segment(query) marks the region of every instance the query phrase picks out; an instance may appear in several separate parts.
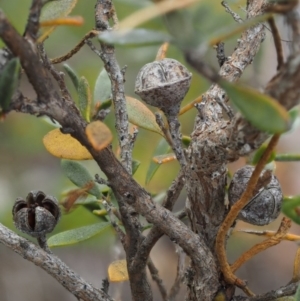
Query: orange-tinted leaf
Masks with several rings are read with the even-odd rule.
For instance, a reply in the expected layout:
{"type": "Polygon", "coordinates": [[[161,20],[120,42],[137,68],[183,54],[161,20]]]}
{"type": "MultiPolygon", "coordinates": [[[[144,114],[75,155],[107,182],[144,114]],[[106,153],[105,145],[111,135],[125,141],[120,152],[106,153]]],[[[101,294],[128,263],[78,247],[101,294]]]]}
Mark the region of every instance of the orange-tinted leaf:
{"type": "MultiPolygon", "coordinates": [[[[51,1],[45,4],[42,10],[40,18],[40,22],[43,22],[56,19],[65,17],[69,15],[77,3],[77,0],[61,0],[57,1],[51,1]]],[[[54,27],[41,28],[40,33],[41,34],[37,42],[41,42],[45,40],[51,33],[55,28],[57,26],[52,26],[54,27]]]]}
{"type": "Polygon", "coordinates": [[[84,19],[80,16],[71,16],[73,17],[69,17],[59,18],[51,20],[47,20],[40,22],[40,26],[42,27],[53,26],[64,25],[75,26],[79,26],[83,25],[84,21],[84,19]]]}
{"type": "Polygon", "coordinates": [[[128,116],[128,120],[133,124],[145,129],[155,132],[163,136],[163,134],[161,130],[156,122],[155,116],[149,108],[140,101],[134,98],[127,96],[126,99],[126,103],[128,116]]]}
{"type": "Polygon", "coordinates": [[[91,123],[86,127],[86,134],[90,143],[91,143],[94,149],[98,151],[102,150],[110,144],[113,138],[112,134],[110,130],[103,122],[99,121],[95,121],[91,123]]]}
{"type": "Polygon", "coordinates": [[[127,268],[127,261],[125,260],[118,260],[111,263],[108,268],[108,273],[109,281],[112,282],[118,282],[127,281],[129,278],[127,268]]]}
{"type": "Polygon", "coordinates": [[[166,154],[153,157],[152,159],[155,163],[160,164],[162,164],[174,161],[175,159],[176,161],[176,157],[174,153],[169,153],[171,154],[166,154]]]}
{"type": "Polygon", "coordinates": [[[44,145],[49,153],[57,157],[65,159],[76,160],[89,160],[93,158],[86,148],[83,146],[75,139],[69,134],[64,134],[58,129],[54,129],[44,136],[43,141],[44,145]]]}

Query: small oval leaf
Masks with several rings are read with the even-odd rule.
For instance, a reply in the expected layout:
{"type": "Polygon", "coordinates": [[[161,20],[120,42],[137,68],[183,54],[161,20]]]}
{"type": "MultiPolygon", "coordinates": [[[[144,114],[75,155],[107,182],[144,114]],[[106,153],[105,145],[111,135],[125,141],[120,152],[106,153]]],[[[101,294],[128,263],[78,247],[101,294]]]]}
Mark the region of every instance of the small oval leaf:
{"type": "Polygon", "coordinates": [[[110,223],[108,222],[101,222],[103,223],[98,223],[78,228],[62,232],[55,235],[54,235],[47,240],[49,247],[56,247],[70,245],[78,243],[86,240],[96,235],[98,235],[102,233],[106,230],[112,227],[110,223]]]}
{"type": "Polygon", "coordinates": [[[67,64],[64,64],[63,66],[65,70],[69,76],[72,82],[76,89],[77,90],[78,90],[79,82],[79,77],[75,71],[67,64]]]}
{"type": "Polygon", "coordinates": [[[110,130],[103,122],[99,121],[94,121],[87,125],[86,129],[85,131],[89,141],[92,145],[95,150],[99,151],[103,149],[108,146],[111,142],[113,138],[112,134],[110,130]]]}
{"type": "MultiPolygon", "coordinates": [[[[77,0],[57,0],[53,1],[50,1],[44,5],[42,9],[40,18],[40,22],[43,22],[52,20],[65,17],[69,15],[77,3],[77,0]]],[[[40,32],[40,36],[37,42],[41,42],[45,40],[55,28],[57,26],[54,26],[52,27],[44,28],[46,27],[41,28],[40,32]]]]}
{"type": "Polygon", "coordinates": [[[218,83],[221,87],[225,89],[232,102],[240,111],[247,120],[260,130],[265,131],[271,133],[281,133],[286,131],[290,128],[291,124],[289,115],[285,108],[281,106],[278,102],[269,96],[263,94],[253,89],[235,84],[229,82],[221,79],[218,83]]]}
{"type": "Polygon", "coordinates": [[[5,65],[0,75],[0,106],[4,112],[8,109],[11,99],[18,85],[19,72],[20,66],[19,58],[13,58],[5,65]]]}
{"type": "Polygon", "coordinates": [[[64,134],[58,129],[54,129],[44,136],[43,143],[49,153],[59,158],[74,160],[90,160],[94,158],[92,156],[85,147],[81,145],[78,141],[69,134],[64,134]]]}
{"type": "Polygon", "coordinates": [[[102,105],[102,103],[110,99],[111,97],[112,92],[111,91],[111,82],[109,77],[105,69],[102,69],[98,76],[95,84],[94,93],[94,101],[100,101],[102,105]]]}
{"type": "Polygon", "coordinates": [[[94,185],[87,191],[91,194],[95,196],[99,199],[101,197],[101,193],[93,178],[85,167],[79,163],[75,161],[69,160],[62,160],[61,162],[61,166],[64,172],[64,173],[70,180],[72,182],[77,186],[81,188],[86,187],[90,182],[94,183],[94,185]]]}
{"type": "Polygon", "coordinates": [[[155,115],[150,111],[151,110],[140,101],[134,98],[127,96],[126,97],[126,103],[128,116],[128,120],[133,124],[145,129],[155,132],[163,136],[164,136],[156,121],[155,115]]]}
{"type": "Polygon", "coordinates": [[[170,35],[160,31],[149,30],[147,29],[140,28],[136,29],[129,30],[109,31],[105,31],[98,36],[99,40],[108,44],[119,45],[133,46],[137,45],[141,46],[157,44],[161,44],[161,43],[170,41],[171,39],[170,35]]]}
{"type": "Polygon", "coordinates": [[[109,281],[112,282],[118,282],[127,281],[129,278],[127,267],[127,262],[124,258],[123,260],[118,260],[111,263],[108,268],[108,273],[109,281]]]}
{"type": "Polygon", "coordinates": [[[92,100],[91,99],[91,94],[89,84],[86,78],[85,77],[81,77],[78,84],[78,101],[79,109],[81,113],[85,120],[90,121],[90,113],[92,100]]]}

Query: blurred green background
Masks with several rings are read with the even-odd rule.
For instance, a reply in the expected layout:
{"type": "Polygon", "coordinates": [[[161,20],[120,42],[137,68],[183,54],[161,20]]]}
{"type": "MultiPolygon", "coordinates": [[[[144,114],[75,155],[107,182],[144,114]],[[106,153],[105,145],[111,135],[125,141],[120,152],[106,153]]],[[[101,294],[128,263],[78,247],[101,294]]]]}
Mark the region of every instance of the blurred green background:
{"type": "MultiPolygon", "coordinates": [[[[60,160],[49,154],[43,146],[42,138],[53,127],[42,120],[32,116],[11,112],[0,126],[0,222],[14,230],[11,213],[11,209],[16,198],[20,196],[25,197],[31,189],[41,190],[60,199],[62,191],[73,186],[60,170],[60,160]]],[[[13,253],[0,244],[0,289],[2,301],[37,300],[74,300],[73,297],[42,271],[13,253]],[[34,281],[36,290],[26,290],[26,285],[34,281]]],[[[123,251],[113,234],[109,232],[79,245],[56,249],[55,253],[90,282],[100,286],[102,280],[105,276],[109,261],[124,257],[123,251]]],[[[255,292],[260,293],[277,287],[289,281],[292,273],[292,259],[297,245],[290,243],[284,243],[279,246],[257,256],[239,271],[239,276],[249,281],[249,285],[255,292]]],[[[160,138],[157,134],[140,129],[134,151],[134,159],[141,161],[141,165],[135,175],[135,179],[151,193],[158,193],[164,191],[176,176],[178,169],[177,161],[161,166],[150,183],[145,186],[145,178],[152,154],[160,138]]],[[[71,15],[80,15],[84,17],[84,25],[80,27],[58,27],[45,43],[49,57],[53,58],[64,54],[76,45],[79,41],[94,25],[94,9],[95,1],[87,0],[79,0],[71,15]]],[[[125,87],[127,95],[138,98],[134,93],[134,83],[136,75],[141,67],[155,58],[159,46],[145,47],[116,47],[116,54],[120,67],[127,66],[125,87]]],[[[262,89],[276,71],[276,58],[271,35],[267,33],[267,37],[262,49],[253,64],[248,67],[241,80],[249,85],[262,89]]],[[[81,51],[67,62],[81,76],[85,76],[93,89],[97,77],[103,66],[102,61],[85,45],[81,51]]],[[[168,286],[170,286],[175,276],[176,258],[173,245],[165,238],[159,242],[152,252],[152,256],[168,286]]],[[[23,33],[31,0],[0,0],[0,7],[19,32],[23,33]]],[[[300,167],[297,162],[287,164],[278,164],[276,173],[282,182],[284,194],[300,194],[299,175],[300,167]]],[[[86,210],[81,208],[63,216],[54,233],[97,222],[99,219],[86,210]]],[[[232,260],[260,239],[239,234],[233,236],[228,244],[229,256],[232,260]]],[[[187,104],[206,90],[210,85],[189,66],[187,66],[193,74],[192,85],[183,103],[187,104]]],[[[139,8],[148,5],[149,1],[114,1],[119,19],[121,20],[139,8]]],[[[218,27],[222,28],[234,24],[233,20],[224,10],[219,1],[212,1],[215,10],[211,12],[211,22],[218,22],[218,27]]],[[[299,139],[299,129],[282,137],[279,147],[281,151],[300,152],[299,139]]],[[[194,109],[180,117],[183,134],[188,135],[192,132],[196,110],[194,109]]],[[[123,294],[123,300],[128,300],[129,292],[128,283],[112,285],[113,296],[118,300],[118,294],[123,294]]],[[[165,30],[162,18],[156,18],[142,26],[153,29],[165,30]]],[[[187,65],[178,49],[172,45],[168,52],[168,56],[176,59],[187,65]]],[[[218,69],[215,50],[210,49],[204,59],[218,69]]],[[[23,78],[22,89],[28,97],[34,97],[34,92],[27,80],[23,78]]],[[[236,37],[226,42],[226,54],[230,55],[236,44],[236,37]]],[[[244,1],[228,1],[239,14],[244,16],[244,12],[237,5],[245,5],[244,1]]],[[[83,162],[93,174],[101,172],[93,161],[83,162]]],[[[246,162],[242,159],[228,167],[233,171],[242,166],[246,162]]],[[[106,122],[114,132],[114,117],[111,111],[106,122]]],[[[182,193],[181,199],[176,208],[182,208],[186,193],[182,193]]],[[[267,229],[276,229],[278,221],[267,227],[267,229]]],[[[75,96],[75,90],[66,76],[71,91],[75,96]]],[[[284,37],[286,33],[284,27],[280,27],[284,37]]],[[[115,140],[114,149],[118,148],[115,140]]],[[[95,38],[93,44],[98,46],[95,38]]],[[[298,230],[295,226],[294,233],[298,230]]]]}

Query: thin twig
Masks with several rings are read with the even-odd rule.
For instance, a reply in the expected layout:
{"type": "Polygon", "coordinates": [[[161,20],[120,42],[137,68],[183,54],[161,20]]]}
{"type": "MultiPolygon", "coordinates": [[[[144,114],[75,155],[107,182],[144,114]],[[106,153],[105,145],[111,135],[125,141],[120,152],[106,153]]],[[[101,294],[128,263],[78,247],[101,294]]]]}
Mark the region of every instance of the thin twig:
{"type": "MultiPolygon", "coordinates": [[[[114,105],[115,119],[115,125],[118,137],[121,152],[120,155],[122,163],[130,175],[132,172],[132,151],[130,148],[130,142],[129,125],[126,104],[124,85],[125,79],[120,67],[117,62],[115,55],[115,50],[113,46],[100,42],[101,50],[100,56],[104,64],[104,66],[110,78],[112,85],[112,100],[114,105]]],[[[117,22],[115,11],[111,0],[101,1],[98,0],[96,4],[95,13],[96,29],[100,31],[106,31],[110,29],[109,19],[114,18],[114,22],[117,22]]]]}
{"type": "Polygon", "coordinates": [[[51,63],[54,64],[60,63],[65,61],[69,59],[74,55],[85,45],[86,41],[94,37],[98,34],[99,34],[99,31],[95,30],[90,30],[92,31],[89,31],[75,47],[66,54],[62,56],[52,59],[51,58],[51,63]]]}
{"type": "Polygon", "coordinates": [[[135,142],[139,132],[138,127],[134,127],[132,134],[130,134],[130,144],[129,142],[130,147],[130,151],[132,152],[134,147],[135,142]]]}
{"type": "MultiPolygon", "coordinates": [[[[233,232],[239,232],[256,235],[259,236],[269,237],[273,237],[276,233],[276,231],[271,231],[267,230],[261,231],[254,230],[240,229],[233,232]]],[[[282,240],[291,241],[296,241],[294,242],[300,241],[300,236],[295,234],[287,233],[282,239],[282,240]]]]}
{"type": "Polygon", "coordinates": [[[79,299],[87,301],[113,301],[106,293],[94,287],[77,274],[58,258],[52,254],[49,254],[26,239],[19,236],[12,231],[0,224],[0,243],[5,245],[24,258],[29,261],[40,267],[53,277],[70,292],[79,299]]]}
{"type": "Polygon", "coordinates": [[[166,115],[167,120],[169,125],[169,130],[171,135],[172,141],[171,147],[176,156],[177,159],[181,166],[182,169],[186,166],[186,160],[185,155],[182,144],[182,139],[181,141],[182,135],[180,129],[180,123],[177,116],[170,115],[166,115]]]}
{"type": "Polygon", "coordinates": [[[273,37],[276,51],[277,57],[277,70],[278,70],[283,66],[284,62],[283,48],[282,47],[280,35],[274,19],[274,17],[272,17],[268,19],[268,21],[273,37]]]}
{"type": "Polygon", "coordinates": [[[64,78],[64,73],[56,70],[50,61],[46,53],[44,46],[44,44],[38,44],[38,50],[42,59],[44,65],[50,72],[54,78],[57,82],[59,86],[61,92],[65,100],[67,100],[71,101],[72,98],[70,93],[66,85],[64,78]]]}
{"type": "Polygon", "coordinates": [[[164,301],[168,301],[167,291],[162,280],[159,275],[158,271],[150,257],[149,258],[147,264],[149,270],[152,278],[155,283],[156,283],[162,297],[164,301]]]}
{"type": "MultiPolygon", "coordinates": [[[[280,135],[274,135],[268,145],[264,153],[256,166],[254,171],[248,183],[247,187],[245,191],[242,195],[239,201],[232,206],[230,211],[223,222],[218,232],[216,239],[216,254],[219,261],[220,267],[223,274],[226,282],[230,284],[234,284],[243,289],[245,289],[246,285],[243,281],[237,278],[232,272],[227,259],[225,247],[226,235],[232,225],[236,219],[239,213],[244,207],[251,198],[256,187],[257,182],[264,167],[271,153],[274,149],[279,139],[280,135]]],[[[252,295],[254,294],[248,291],[246,291],[252,295]]]]}
{"type": "Polygon", "coordinates": [[[270,301],[277,300],[282,297],[291,296],[295,294],[299,284],[299,282],[297,283],[292,283],[287,285],[271,291],[264,294],[258,295],[254,297],[237,296],[232,299],[235,301],[270,301]]]}
{"type": "Polygon", "coordinates": [[[237,270],[247,261],[257,254],[267,249],[280,243],[284,238],[291,226],[291,222],[292,221],[285,217],[282,220],[278,230],[275,235],[266,240],[262,242],[257,244],[250,249],[244,253],[231,265],[231,270],[233,274],[236,270],[237,270]]]}
{"type": "Polygon", "coordinates": [[[226,1],[222,1],[221,3],[223,7],[224,7],[226,12],[230,14],[235,21],[239,23],[243,23],[243,19],[236,13],[232,11],[232,10],[229,6],[226,1]]]}
{"type": "MultiPolygon", "coordinates": [[[[159,227],[155,226],[154,225],[146,237],[142,242],[136,255],[134,262],[136,265],[140,265],[141,263],[146,262],[153,247],[163,234],[159,227]]],[[[184,175],[181,171],[176,178],[172,183],[168,190],[165,198],[162,204],[162,206],[171,211],[172,211],[173,207],[179,196],[184,186],[184,175]]]]}
{"type": "Polygon", "coordinates": [[[23,36],[32,44],[30,45],[34,45],[36,41],[39,28],[39,22],[41,10],[43,4],[41,0],[33,0],[32,3],[29,13],[29,16],[28,16],[26,28],[23,36]]]}
{"type": "Polygon", "coordinates": [[[223,65],[226,60],[225,51],[224,44],[225,46],[224,42],[221,42],[217,44],[215,48],[216,48],[217,53],[217,57],[220,68],[223,65]]]}
{"type": "Polygon", "coordinates": [[[180,290],[181,285],[183,282],[184,275],[185,259],[186,255],[180,246],[176,246],[176,251],[178,258],[177,265],[177,269],[176,278],[173,285],[172,286],[169,293],[169,301],[174,301],[180,290]]]}
{"type": "Polygon", "coordinates": [[[116,216],[119,220],[120,216],[117,214],[115,214],[115,208],[106,201],[103,201],[102,203],[104,207],[107,212],[111,223],[119,237],[120,240],[123,246],[124,246],[125,240],[125,234],[122,230],[118,225],[118,221],[116,218],[116,216]]]}

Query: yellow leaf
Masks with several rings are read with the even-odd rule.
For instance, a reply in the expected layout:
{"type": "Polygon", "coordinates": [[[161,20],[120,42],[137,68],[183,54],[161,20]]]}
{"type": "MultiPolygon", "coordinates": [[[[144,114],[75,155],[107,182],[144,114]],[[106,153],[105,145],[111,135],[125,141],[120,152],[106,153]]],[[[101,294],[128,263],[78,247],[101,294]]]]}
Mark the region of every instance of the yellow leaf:
{"type": "Polygon", "coordinates": [[[111,263],[108,268],[108,273],[109,281],[112,282],[118,282],[127,281],[129,278],[127,268],[127,261],[123,259],[124,260],[118,260],[111,263]]]}
{"type": "MultiPolygon", "coordinates": [[[[57,1],[52,1],[45,4],[43,8],[41,13],[40,22],[43,22],[56,19],[62,18],[68,16],[71,12],[77,3],[77,0],[55,0],[57,1]]],[[[40,31],[41,36],[37,39],[39,43],[44,41],[50,34],[55,28],[57,26],[52,26],[54,27],[46,27],[48,28],[43,27],[40,31]]]]}
{"type": "Polygon", "coordinates": [[[113,138],[112,134],[110,130],[103,122],[99,121],[94,121],[87,125],[86,130],[85,130],[89,141],[92,145],[95,150],[99,151],[103,149],[108,146],[111,142],[113,138]]]}
{"type": "Polygon", "coordinates": [[[93,158],[86,148],[83,146],[74,138],[69,134],[64,134],[58,129],[54,129],[44,136],[43,141],[44,145],[49,153],[57,157],[66,159],[75,160],[89,160],[93,158]]]}

